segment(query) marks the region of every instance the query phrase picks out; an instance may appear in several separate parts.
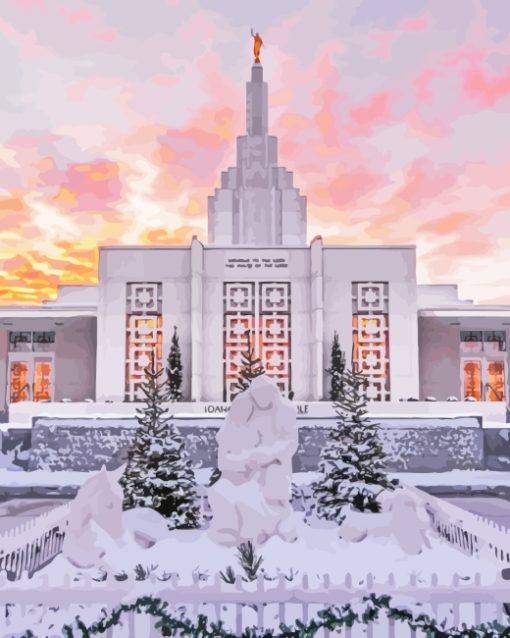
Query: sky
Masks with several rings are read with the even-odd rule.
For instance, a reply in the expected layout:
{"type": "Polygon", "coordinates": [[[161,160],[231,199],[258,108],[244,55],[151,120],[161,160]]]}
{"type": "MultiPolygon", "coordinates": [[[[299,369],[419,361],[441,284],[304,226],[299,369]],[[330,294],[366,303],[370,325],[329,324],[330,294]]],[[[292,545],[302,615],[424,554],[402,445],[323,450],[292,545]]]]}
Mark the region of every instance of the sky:
{"type": "Polygon", "coordinates": [[[261,58],[269,88],[269,131],[279,137],[279,163],[295,173],[295,184],[308,199],[308,239],[320,233],[327,244],[417,244],[418,283],[458,283],[461,297],[485,303],[510,303],[510,8],[507,0],[264,0],[253,2],[227,0],[2,0],[0,15],[0,58],[2,62],[0,109],[0,303],[36,302],[55,296],[57,284],[96,284],[98,245],[189,244],[192,235],[207,239],[207,198],[219,183],[219,174],[235,161],[235,137],[244,133],[245,86],[253,59],[250,27],[261,33],[264,41],[261,58]]]}

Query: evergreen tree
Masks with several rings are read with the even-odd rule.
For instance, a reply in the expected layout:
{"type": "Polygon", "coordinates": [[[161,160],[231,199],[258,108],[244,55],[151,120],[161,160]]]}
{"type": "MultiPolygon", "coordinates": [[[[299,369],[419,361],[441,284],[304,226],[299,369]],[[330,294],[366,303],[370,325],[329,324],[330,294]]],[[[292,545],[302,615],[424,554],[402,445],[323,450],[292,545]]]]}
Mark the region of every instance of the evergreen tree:
{"type": "Polygon", "coordinates": [[[237,381],[234,387],[238,389],[239,393],[247,389],[253,379],[265,373],[265,370],[261,363],[260,358],[256,357],[254,348],[251,344],[251,330],[246,330],[244,334],[247,342],[246,350],[241,352],[242,361],[241,368],[237,381]]]}
{"type": "Polygon", "coordinates": [[[395,489],[399,480],[390,480],[385,471],[385,455],[379,435],[379,426],[371,421],[367,416],[366,379],[363,373],[344,369],[340,386],[340,395],[335,407],[340,419],[330,433],[327,441],[321,452],[319,466],[319,479],[311,486],[317,502],[317,512],[319,517],[336,521],[340,524],[343,519],[342,508],[349,505],[358,511],[379,512],[381,508],[378,498],[382,491],[395,489]]]}
{"type": "Polygon", "coordinates": [[[180,529],[195,528],[199,526],[200,512],[197,500],[195,475],[186,454],[184,441],[173,424],[169,422],[168,410],[161,405],[167,400],[167,392],[159,381],[164,369],[156,370],[152,353],[150,364],[145,370],[146,380],[141,387],[144,397],[145,406],[137,411],[138,426],[133,443],[128,452],[128,460],[124,473],[119,482],[124,490],[124,510],[136,507],[148,507],[157,511],[168,519],[169,529],[180,529]]]}
{"type": "Polygon", "coordinates": [[[338,401],[341,395],[342,387],[342,380],[345,369],[345,356],[340,347],[338,334],[335,330],[331,352],[331,361],[330,368],[324,370],[331,375],[330,401],[338,401]]]}
{"type": "Polygon", "coordinates": [[[174,325],[174,332],[172,337],[170,351],[168,356],[166,369],[168,393],[168,400],[172,402],[179,402],[182,398],[181,388],[182,384],[182,370],[181,353],[177,331],[177,327],[174,325]]]}

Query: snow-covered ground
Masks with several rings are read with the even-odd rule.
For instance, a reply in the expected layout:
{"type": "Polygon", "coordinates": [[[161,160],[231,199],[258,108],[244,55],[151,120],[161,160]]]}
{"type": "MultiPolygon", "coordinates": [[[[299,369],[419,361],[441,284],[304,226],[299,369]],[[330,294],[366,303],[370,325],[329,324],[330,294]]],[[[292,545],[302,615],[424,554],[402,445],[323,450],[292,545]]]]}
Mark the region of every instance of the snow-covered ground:
{"type": "MultiPolygon", "coordinates": [[[[503,472],[484,470],[452,470],[447,472],[407,473],[391,473],[391,477],[398,478],[403,484],[419,486],[468,486],[487,486],[510,485],[510,472],[503,472]]],[[[37,470],[28,472],[18,468],[14,469],[0,466],[0,486],[53,486],[80,485],[94,473],[72,471],[57,471],[37,470]]],[[[293,473],[293,482],[298,485],[311,483],[318,475],[314,472],[293,473]]],[[[212,470],[211,468],[194,470],[198,483],[204,485],[208,483],[212,470]]]]}
{"type": "MultiPolygon", "coordinates": [[[[464,580],[472,581],[476,572],[480,573],[483,582],[491,584],[499,570],[497,564],[480,560],[463,554],[438,537],[429,537],[430,547],[417,555],[408,555],[394,542],[389,532],[370,537],[358,543],[347,542],[339,537],[337,526],[326,528],[312,527],[304,523],[302,513],[296,512],[293,516],[299,539],[291,544],[274,536],[256,550],[263,560],[262,567],[270,578],[282,573],[294,576],[299,583],[303,574],[309,574],[310,586],[317,586],[322,583],[323,575],[328,574],[332,584],[343,584],[348,573],[352,576],[353,582],[362,583],[370,572],[374,577],[374,583],[387,583],[389,574],[393,573],[397,587],[408,585],[411,574],[416,575],[418,582],[429,583],[433,574],[437,574],[440,583],[449,585],[455,572],[464,580]]],[[[212,542],[204,530],[174,531],[151,548],[144,549],[135,544],[126,537],[121,545],[107,544],[106,559],[110,578],[123,572],[133,574],[137,564],[147,567],[153,565],[158,576],[168,573],[179,573],[181,585],[191,585],[193,572],[200,572],[211,578],[231,565],[236,573],[245,575],[238,564],[237,549],[222,547],[212,542]]],[[[69,573],[73,579],[79,579],[84,572],[97,576],[98,569],[86,570],[74,568],[61,554],[44,571],[52,582],[60,582],[64,573],[69,573]]]]}

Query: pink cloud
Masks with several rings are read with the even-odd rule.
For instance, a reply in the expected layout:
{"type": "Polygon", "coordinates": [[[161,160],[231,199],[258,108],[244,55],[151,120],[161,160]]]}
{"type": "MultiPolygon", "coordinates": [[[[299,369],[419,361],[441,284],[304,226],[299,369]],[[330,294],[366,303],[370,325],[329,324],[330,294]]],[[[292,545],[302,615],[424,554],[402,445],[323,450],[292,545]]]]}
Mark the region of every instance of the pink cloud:
{"type": "Polygon", "coordinates": [[[396,193],[394,199],[400,201],[406,209],[416,209],[425,201],[438,197],[445,191],[451,188],[456,184],[459,168],[455,166],[445,165],[438,165],[426,159],[419,159],[412,162],[406,172],[406,177],[404,186],[396,193]]]}
{"type": "Polygon", "coordinates": [[[59,12],[66,20],[70,25],[73,25],[83,23],[89,23],[95,21],[95,15],[89,11],[79,10],[72,10],[65,7],[59,7],[59,12]]]}
{"type": "Polygon", "coordinates": [[[100,32],[94,34],[93,37],[95,40],[110,43],[116,40],[118,35],[116,31],[114,30],[108,30],[100,32]]]}
{"type": "Polygon", "coordinates": [[[372,39],[377,45],[369,51],[369,56],[387,61],[391,58],[392,48],[397,36],[395,32],[378,32],[380,33],[375,33],[372,39]]]}
{"type": "Polygon", "coordinates": [[[0,17],[0,34],[4,35],[7,39],[15,44],[18,48],[22,56],[27,59],[38,59],[47,56],[50,52],[47,48],[42,46],[38,43],[36,34],[32,31],[25,33],[17,30],[8,22],[0,17]]]}
{"type": "Polygon", "coordinates": [[[87,78],[76,83],[72,84],[67,87],[67,97],[69,101],[81,101],[84,97],[87,91],[94,89],[110,89],[115,87],[122,86],[120,79],[98,76],[96,77],[87,78]]]}
{"type": "Polygon", "coordinates": [[[484,107],[488,108],[492,107],[500,100],[510,95],[510,67],[507,67],[505,71],[499,75],[489,73],[478,67],[471,67],[466,73],[464,79],[464,87],[466,96],[472,99],[479,101],[484,107]]]}
{"type": "Polygon", "coordinates": [[[402,21],[399,25],[399,29],[404,31],[413,33],[426,31],[429,27],[430,23],[430,20],[428,16],[425,16],[417,18],[407,18],[402,21]]]}
{"type": "Polygon", "coordinates": [[[37,8],[42,10],[46,9],[44,0],[17,0],[17,4],[24,9],[30,10],[34,8],[37,8]]]}
{"type": "Polygon", "coordinates": [[[157,74],[149,78],[149,82],[158,86],[168,87],[175,86],[178,82],[177,77],[173,75],[167,74],[157,74]]]}
{"type": "Polygon", "coordinates": [[[350,128],[351,133],[356,136],[366,136],[371,132],[373,127],[381,123],[390,119],[390,111],[389,106],[390,96],[389,92],[374,94],[365,105],[351,108],[349,112],[349,116],[353,124],[350,128]]]}

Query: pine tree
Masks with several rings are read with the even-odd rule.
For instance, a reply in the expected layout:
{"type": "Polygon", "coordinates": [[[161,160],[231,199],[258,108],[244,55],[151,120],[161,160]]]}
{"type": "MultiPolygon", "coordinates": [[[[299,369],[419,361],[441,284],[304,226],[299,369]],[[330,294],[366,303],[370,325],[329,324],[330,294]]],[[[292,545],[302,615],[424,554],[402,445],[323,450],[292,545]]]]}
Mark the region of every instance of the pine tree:
{"type": "Polygon", "coordinates": [[[331,375],[330,401],[338,401],[341,395],[342,387],[342,380],[345,369],[345,356],[340,347],[338,334],[335,330],[331,352],[331,361],[330,368],[324,370],[331,375]]]}
{"type": "Polygon", "coordinates": [[[172,402],[179,402],[182,398],[181,388],[182,384],[182,371],[181,352],[179,344],[179,339],[177,333],[177,327],[174,325],[174,332],[172,337],[170,351],[168,356],[166,369],[168,393],[168,399],[172,402]]]}
{"type": "Polygon", "coordinates": [[[390,480],[385,471],[385,455],[379,435],[379,427],[367,417],[366,378],[363,373],[345,369],[342,375],[340,396],[335,406],[339,419],[335,428],[331,430],[327,442],[321,452],[319,466],[319,479],[311,486],[317,502],[317,512],[319,517],[336,521],[340,524],[343,519],[342,509],[350,504],[357,511],[379,512],[381,508],[378,496],[385,490],[393,490],[399,484],[396,479],[390,480]]]}
{"type": "Polygon", "coordinates": [[[169,528],[185,529],[199,527],[200,511],[197,503],[196,482],[194,473],[186,453],[184,441],[167,415],[168,410],[161,405],[167,400],[167,392],[159,380],[164,369],[156,370],[152,353],[150,364],[145,370],[146,380],[141,387],[145,400],[145,406],[137,411],[138,426],[134,440],[128,452],[128,460],[124,473],[119,482],[124,490],[124,509],[130,509],[134,507],[148,507],[154,509],[167,518],[169,528]]]}
{"type": "Polygon", "coordinates": [[[236,383],[234,387],[240,392],[245,391],[249,386],[253,379],[265,373],[265,370],[261,363],[260,358],[256,357],[254,348],[251,344],[251,330],[246,330],[244,334],[247,342],[246,350],[241,352],[242,361],[241,364],[241,369],[236,383]]]}

